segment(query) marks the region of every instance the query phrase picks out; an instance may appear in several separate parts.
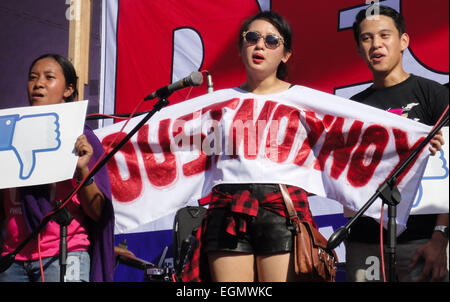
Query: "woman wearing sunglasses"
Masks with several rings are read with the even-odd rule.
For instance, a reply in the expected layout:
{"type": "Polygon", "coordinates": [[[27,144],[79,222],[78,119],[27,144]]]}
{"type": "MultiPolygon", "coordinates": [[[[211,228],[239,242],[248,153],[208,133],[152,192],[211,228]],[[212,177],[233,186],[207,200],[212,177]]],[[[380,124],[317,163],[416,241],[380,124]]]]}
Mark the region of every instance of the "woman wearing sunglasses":
{"type": "MultiPolygon", "coordinates": [[[[209,265],[209,271],[212,281],[223,281],[227,282],[240,281],[246,282],[259,281],[296,281],[293,259],[293,233],[278,184],[270,183],[256,183],[230,184],[218,184],[213,188],[209,210],[203,225],[206,226],[202,239],[202,252],[206,252],[209,265]]],[[[284,80],[286,76],[286,65],[291,55],[291,29],[287,22],[275,12],[265,11],[245,20],[239,31],[239,49],[247,75],[246,82],[237,89],[241,93],[247,94],[250,98],[254,95],[275,95],[289,90],[292,85],[284,80]]],[[[288,185],[288,190],[301,220],[306,220],[315,226],[308,203],[308,193],[300,188],[288,185]]]]}

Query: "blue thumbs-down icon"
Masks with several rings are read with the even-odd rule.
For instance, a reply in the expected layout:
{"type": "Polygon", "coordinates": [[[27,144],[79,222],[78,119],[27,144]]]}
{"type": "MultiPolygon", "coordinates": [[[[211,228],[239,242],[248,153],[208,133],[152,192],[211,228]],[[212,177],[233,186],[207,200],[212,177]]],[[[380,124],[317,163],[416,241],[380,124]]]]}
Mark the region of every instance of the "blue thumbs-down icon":
{"type": "Polygon", "coordinates": [[[28,179],[32,174],[36,165],[36,153],[41,152],[48,152],[57,150],[60,146],[59,117],[56,113],[45,113],[43,114],[25,115],[21,117],[17,114],[12,115],[0,116],[0,151],[12,150],[15,154],[20,166],[19,178],[23,179],[28,179]]]}

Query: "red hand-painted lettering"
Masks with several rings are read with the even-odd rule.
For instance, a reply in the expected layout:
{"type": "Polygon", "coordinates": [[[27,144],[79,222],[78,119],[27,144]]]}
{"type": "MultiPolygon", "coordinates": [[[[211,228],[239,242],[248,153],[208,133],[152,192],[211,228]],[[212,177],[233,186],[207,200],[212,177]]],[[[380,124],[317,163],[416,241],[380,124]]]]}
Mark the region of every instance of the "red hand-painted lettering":
{"type": "MultiPolygon", "coordinates": [[[[129,179],[123,179],[120,173],[115,157],[113,157],[107,162],[107,166],[110,178],[112,193],[115,200],[121,202],[130,202],[137,198],[141,194],[143,186],[139,166],[137,155],[133,145],[129,140],[121,148],[118,152],[122,153],[125,159],[126,166],[129,173],[129,179]]],[[[114,133],[105,137],[102,141],[103,146],[106,148],[118,134],[117,141],[119,141],[125,137],[126,133],[114,133]]],[[[116,145],[113,143],[112,148],[116,145]]]]}
{"type": "Polygon", "coordinates": [[[325,164],[329,156],[333,151],[333,162],[331,167],[330,176],[336,179],[341,175],[348,163],[351,153],[355,147],[359,140],[363,124],[361,121],[354,121],[345,140],[343,133],[343,127],[345,119],[341,117],[337,117],[329,130],[326,134],[325,139],[315,164],[314,168],[321,171],[324,171],[325,164]]]}
{"type": "Polygon", "coordinates": [[[149,132],[149,128],[148,124],[144,125],[138,132],[138,137],[137,139],[138,145],[142,154],[144,165],[147,175],[151,184],[158,187],[163,187],[169,185],[175,181],[177,174],[176,159],[175,155],[171,150],[170,145],[169,128],[171,120],[169,119],[160,120],[158,132],[159,145],[161,149],[161,153],[164,157],[164,161],[160,162],[155,158],[154,151],[149,142],[148,136],[149,132]]]}
{"type": "Polygon", "coordinates": [[[389,132],[383,127],[378,125],[368,126],[362,136],[362,142],[355,151],[350,162],[347,178],[350,184],[355,187],[360,187],[365,185],[369,182],[373,175],[377,166],[378,166],[381,161],[383,154],[389,140],[389,132]],[[370,146],[374,146],[375,150],[368,155],[368,151],[370,146]],[[365,163],[369,162],[369,164],[365,163]]]}
{"type": "Polygon", "coordinates": [[[276,103],[272,101],[266,101],[256,121],[254,123],[254,99],[245,99],[236,113],[229,131],[229,153],[232,158],[237,158],[237,152],[242,142],[244,146],[244,157],[247,159],[254,159],[257,157],[259,150],[259,145],[262,140],[263,134],[272,113],[275,107],[276,103]]]}
{"type": "Polygon", "coordinates": [[[272,119],[272,121],[269,127],[269,133],[266,140],[266,147],[265,151],[266,157],[275,162],[281,163],[285,161],[288,157],[291,151],[296,135],[299,126],[300,116],[300,112],[298,109],[284,105],[280,105],[276,110],[272,119]],[[285,130],[283,142],[281,144],[277,144],[281,122],[283,117],[287,117],[288,119],[287,124],[285,130]]]}

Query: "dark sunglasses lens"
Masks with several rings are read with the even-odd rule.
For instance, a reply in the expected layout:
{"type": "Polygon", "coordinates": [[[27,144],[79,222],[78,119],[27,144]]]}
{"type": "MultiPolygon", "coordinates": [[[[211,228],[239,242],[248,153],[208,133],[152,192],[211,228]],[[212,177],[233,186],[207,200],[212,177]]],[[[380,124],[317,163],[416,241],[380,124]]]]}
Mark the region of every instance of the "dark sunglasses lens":
{"type": "Polygon", "coordinates": [[[279,38],[277,36],[271,35],[267,35],[265,39],[265,43],[266,43],[268,47],[277,47],[279,43],[279,38]]]}
{"type": "Polygon", "coordinates": [[[259,38],[259,37],[258,33],[254,32],[247,32],[245,36],[245,40],[249,43],[257,43],[259,38]]]}

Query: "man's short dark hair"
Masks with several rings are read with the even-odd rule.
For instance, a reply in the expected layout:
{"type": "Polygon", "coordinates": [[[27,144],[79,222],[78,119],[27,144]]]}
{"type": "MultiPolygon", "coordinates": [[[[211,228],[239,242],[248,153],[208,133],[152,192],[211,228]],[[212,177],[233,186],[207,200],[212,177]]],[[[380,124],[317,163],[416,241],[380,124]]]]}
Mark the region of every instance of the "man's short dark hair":
{"type": "Polygon", "coordinates": [[[393,20],[396,27],[398,31],[400,36],[406,32],[406,28],[404,19],[402,15],[394,9],[390,7],[383,5],[375,4],[374,5],[360,11],[357,15],[353,24],[353,32],[356,43],[359,47],[360,26],[361,22],[371,15],[372,12],[376,12],[382,15],[389,17],[393,20]],[[375,5],[379,8],[374,8],[375,5]]]}

